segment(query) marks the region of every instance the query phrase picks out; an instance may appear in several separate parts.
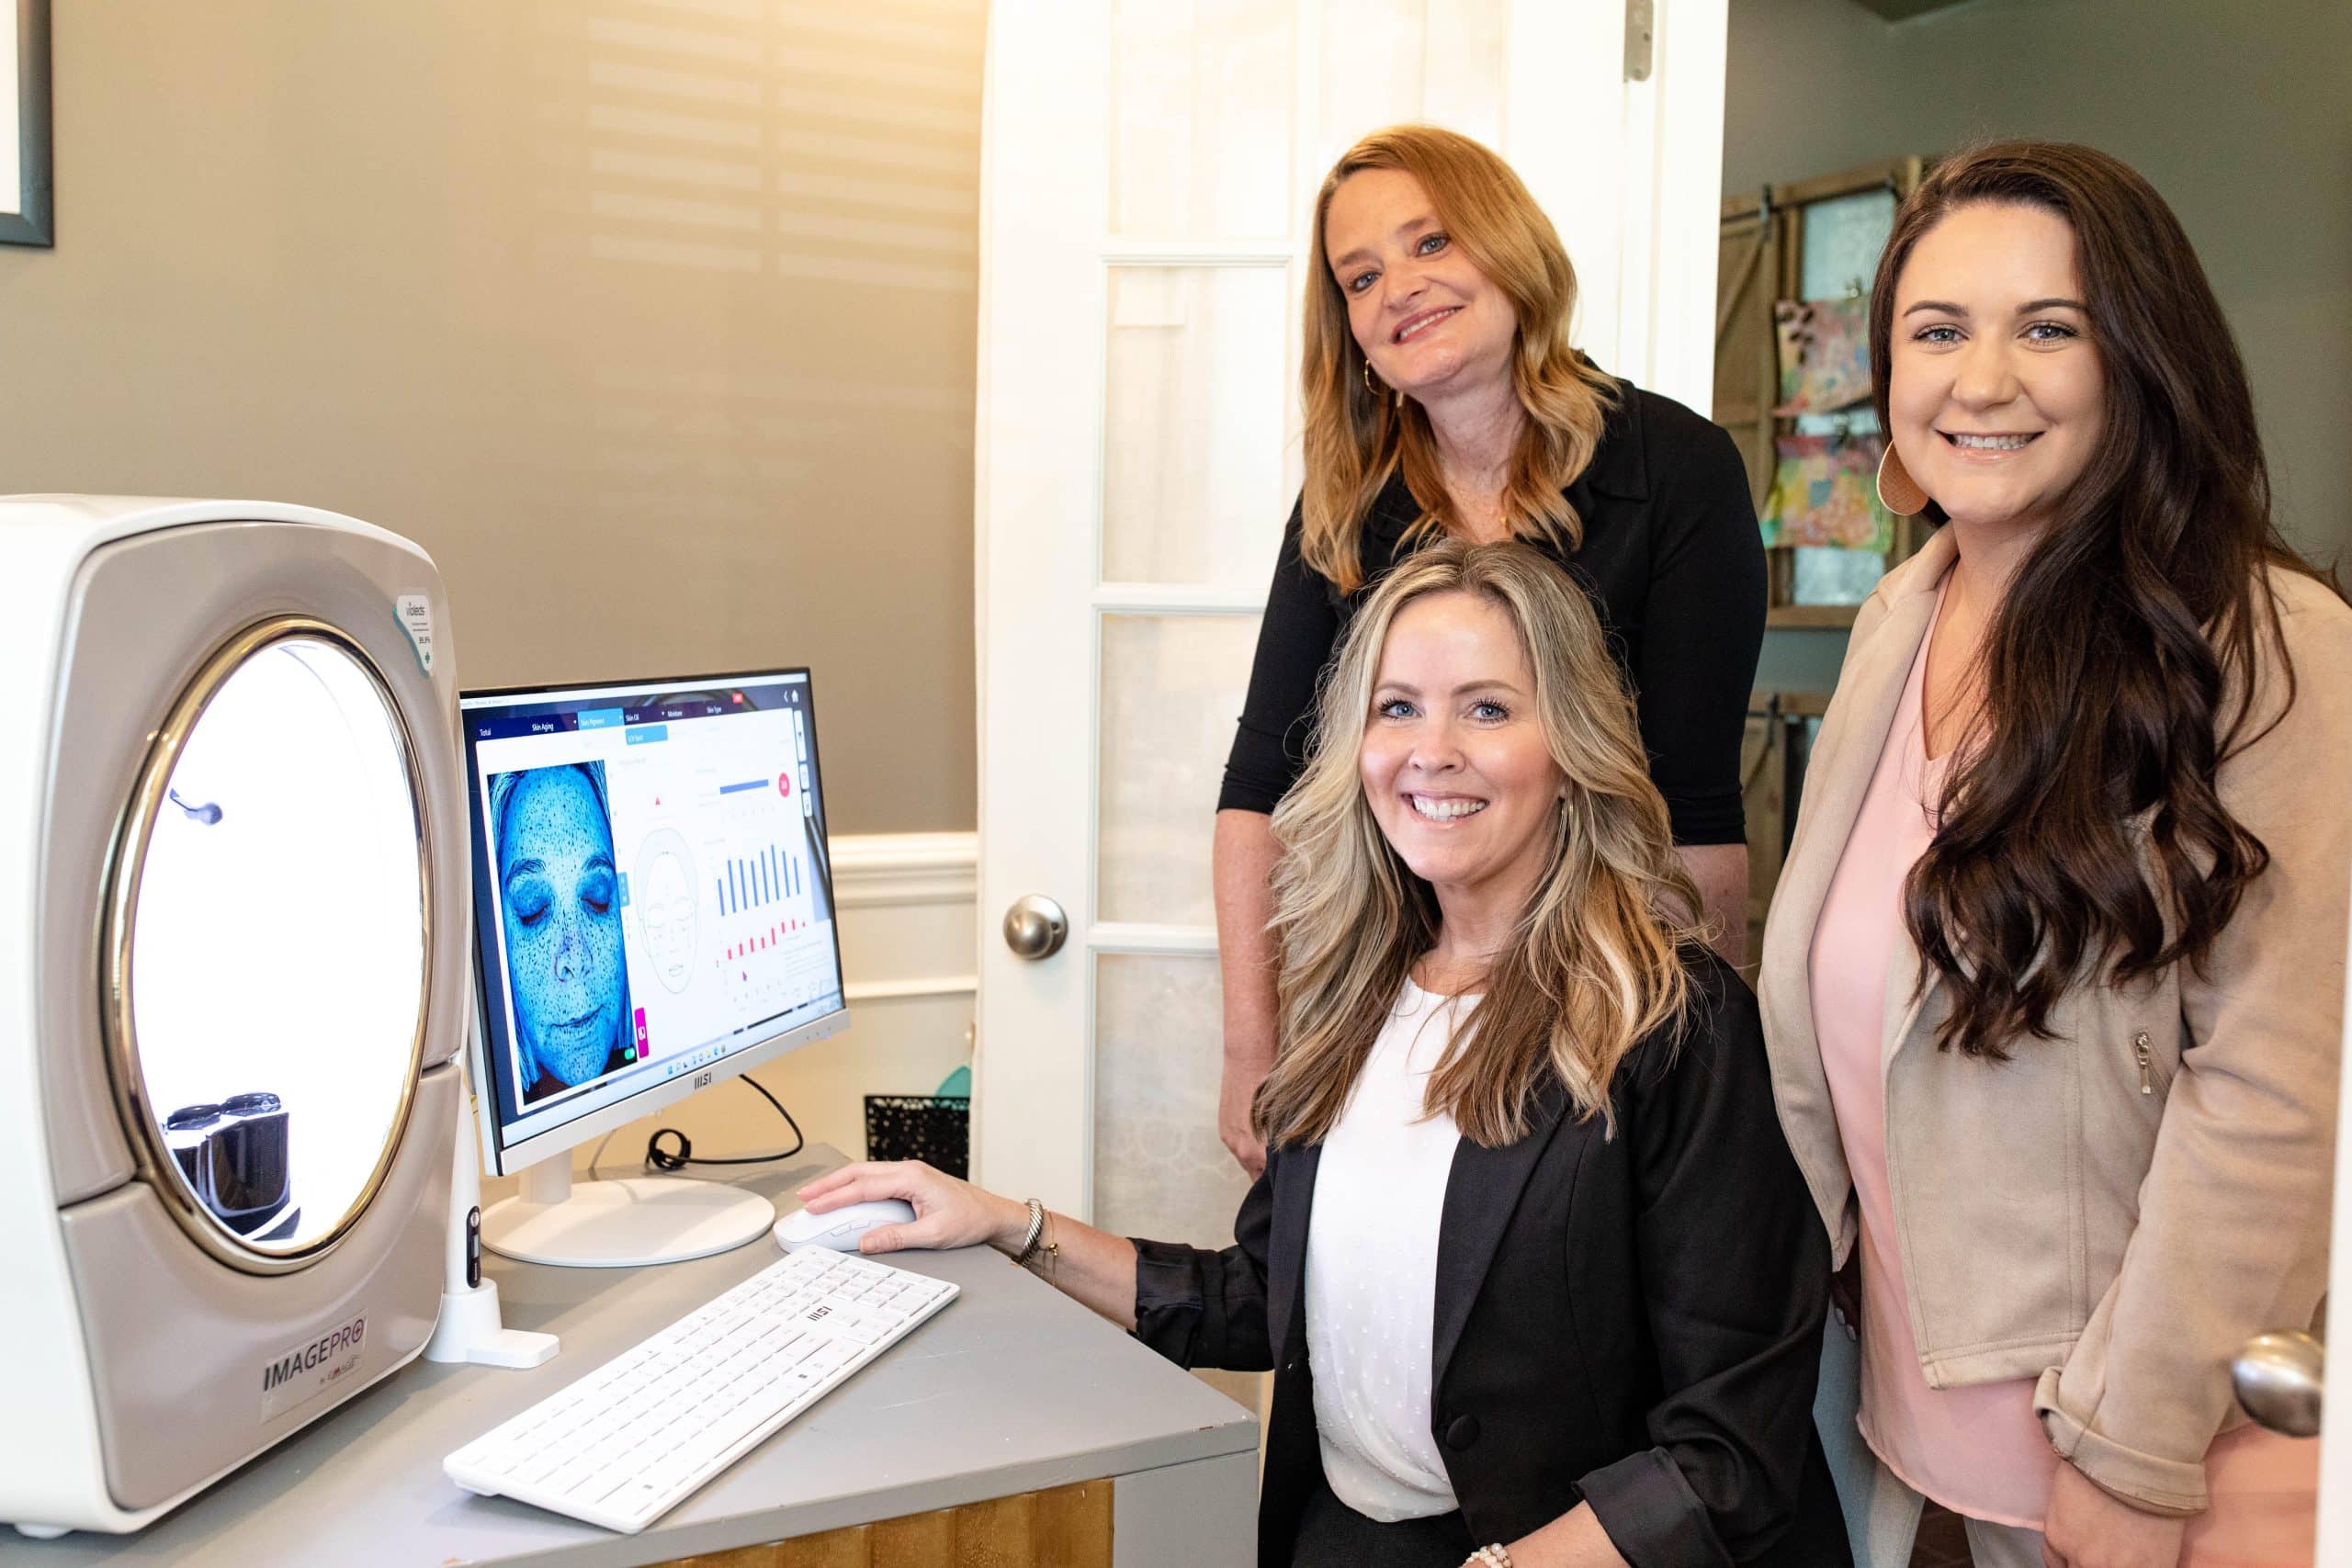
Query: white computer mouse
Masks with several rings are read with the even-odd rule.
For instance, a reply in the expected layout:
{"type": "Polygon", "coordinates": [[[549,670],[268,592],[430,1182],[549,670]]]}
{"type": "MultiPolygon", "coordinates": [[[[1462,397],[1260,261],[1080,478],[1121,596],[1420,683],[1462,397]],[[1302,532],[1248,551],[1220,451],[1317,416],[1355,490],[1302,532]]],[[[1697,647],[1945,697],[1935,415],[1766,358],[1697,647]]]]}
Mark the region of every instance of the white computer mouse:
{"type": "Polygon", "coordinates": [[[862,1234],[878,1226],[909,1222],[916,1218],[912,1206],[899,1199],[881,1199],[850,1203],[819,1215],[802,1208],[778,1220],[773,1229],[779,1245],[787,1252],[818,1246],[842,1252],[856,1252],[862,1234]]]}

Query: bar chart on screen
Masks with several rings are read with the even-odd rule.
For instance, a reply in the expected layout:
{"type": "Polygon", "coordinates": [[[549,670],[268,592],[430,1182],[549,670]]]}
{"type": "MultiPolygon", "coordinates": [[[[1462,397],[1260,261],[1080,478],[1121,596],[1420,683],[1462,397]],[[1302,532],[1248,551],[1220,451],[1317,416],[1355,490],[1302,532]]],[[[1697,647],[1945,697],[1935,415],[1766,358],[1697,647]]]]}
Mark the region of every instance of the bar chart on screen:
{"type": "Polygon", "coordinates": [[[714,887],[721,916],[778,908],[788,901],[807,901],[807,865],[799,847],[771,843],[745,857],[729,858],[714,887]]]}
{"type": "Polygon", "coordinates": [[[644,1059],[681,1058],[803,1010],[826,1006],[839,990],[820,815],[813,808],[813,766],[806,716],[796,704],[738,712],[741,696],[714,696],[643,710],[605,758],[637,1048],[644,1059]]]}
{"type": "Polygon", "coordinates": [[[829,916],[811,887],[809,828],[795,796],[795,769],[781,767],[761,778],[720,785],[718,815],[724,838],[707,846],[708,876],[718,920],[718,940],[710,960],[733,1007],[766,1015],[799,1007],[830,987],[832,940],[829,916]]]}
{"type": "Polygon", "coordinates": [[[782,919],[762,928],[734,928],[728,931],[728,946],[713,962],[726,993],[737,1002],[755,1006],[762,1017],[787,1011],[829,992],[833,987],[831,931],[829,924],[797,924],[789,930],[782,919]]]}

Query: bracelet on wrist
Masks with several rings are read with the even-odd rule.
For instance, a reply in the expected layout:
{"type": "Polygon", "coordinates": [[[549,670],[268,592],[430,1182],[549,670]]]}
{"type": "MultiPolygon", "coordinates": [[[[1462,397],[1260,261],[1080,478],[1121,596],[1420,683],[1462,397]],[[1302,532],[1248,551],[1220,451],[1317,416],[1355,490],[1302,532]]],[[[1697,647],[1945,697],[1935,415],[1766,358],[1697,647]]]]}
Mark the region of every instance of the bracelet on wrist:
{"type": "Polygon", "coordinates": [[[1042,1262],[1042,1268],[1037,1270],[1043,1278],[1052,1280],[1057,1273],[1058,1247],[1055,1234],[1054,1217],[1050,1211],[1043,1211],[1043,1238],[1035,1255],[1042,1262]]]}
{"type": "Polygon", "coordinates": [[[1017,1266],[1024,1265],[1037,1246],[1044,1225],[1045,1210],[1039,1199],[1026,1199],[1027,1228],[1019,1247],[1011,1256],[1012,1261],[1017,1266]]]}

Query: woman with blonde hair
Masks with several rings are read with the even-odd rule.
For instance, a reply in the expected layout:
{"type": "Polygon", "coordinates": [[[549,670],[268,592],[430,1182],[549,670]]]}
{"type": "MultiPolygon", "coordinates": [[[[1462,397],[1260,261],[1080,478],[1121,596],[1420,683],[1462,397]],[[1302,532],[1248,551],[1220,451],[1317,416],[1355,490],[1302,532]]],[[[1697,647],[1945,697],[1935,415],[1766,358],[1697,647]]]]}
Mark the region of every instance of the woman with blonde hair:
{"type": "Polygon", "coordinates": [[[1589,598],[1636,701],[1640,739],[1705,922],[1717,947],[1736,959],[1744,942],[1747,868],[1737,768],[1744,716],[1763,628],[1766,570],[1747,477],[1731,438],[1687,408],[1607,375],[1570,345],[1576,275],[1551,223],[1508,164],[1476,141],[1434,127],[1408,124],[1368,135],[1338,160],[1316,197],[1302,365],[1305,484],[1285,532],[1219,802],[1214,862],[1226,1021],[1219,1133],[1253,1174],[1263,1153],[1251,1125],[1250,1100],[1272,1062],[1277,1014],[1272,978],[1271,871],[1280,851],[1270,814],[1302,770],[1313,692],[1346,625],[1386,571],[1430,541],[1520,539],[1564,565],[1589,598]]]}
{"type": "Polygon", "coordinates": [[[1751,995],[1686,925],[1693,896],[1646,769],[1631,703],[1584,594],[1532,548],[1443,542],[1391,571],[1348,630],[1325,692],[1313,758],[1274,817],[1283,1052],[1256,1105],[1270,1156],[1222,1252],[1119,1237],[909,1164],[852,1166],[801,1190],[812,1212],[883,1196],[910,1201],[917,1219],[865,1234],[865,1252],[991,1243],[1182,1365],[1275,1371],[1259,1520],[1265,1568],[1543,1568],[1749,1563],[1828,1568],[1849,1559],[1810,1411],[1826,1299],[1826,1244],[1773,1118],[1759,1026],[1751,995]]]}

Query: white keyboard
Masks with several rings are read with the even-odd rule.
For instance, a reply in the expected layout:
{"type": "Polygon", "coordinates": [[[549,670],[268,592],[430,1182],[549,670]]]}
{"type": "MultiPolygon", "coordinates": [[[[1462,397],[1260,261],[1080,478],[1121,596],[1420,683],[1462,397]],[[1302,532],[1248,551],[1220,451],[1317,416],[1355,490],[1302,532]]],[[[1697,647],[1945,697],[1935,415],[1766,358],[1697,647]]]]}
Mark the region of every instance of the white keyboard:
{"type": "Polygon", "coordinates": [[[463,1487],[482,1495],[502,1495],[617,1531],[635,1534],[952,1301],[959,1287],[856,1256],[810,1247],[790,1255],[445,1459],[445,1472],[463,1487]]]}

